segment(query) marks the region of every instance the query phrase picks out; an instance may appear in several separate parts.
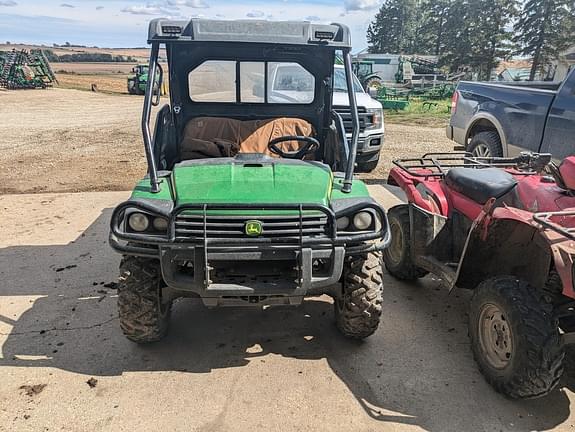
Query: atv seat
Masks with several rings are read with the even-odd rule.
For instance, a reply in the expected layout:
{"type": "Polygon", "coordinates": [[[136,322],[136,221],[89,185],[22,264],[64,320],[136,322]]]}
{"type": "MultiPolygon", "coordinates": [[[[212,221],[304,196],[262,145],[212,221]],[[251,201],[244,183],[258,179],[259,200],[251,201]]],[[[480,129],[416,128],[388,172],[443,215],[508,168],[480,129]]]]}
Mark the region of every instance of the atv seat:
{"type": "Polygon", "coordinates": [[[484,204],[491,198],[499,198],[511,190],[517,183],[514,177],[506,171],[496,168],[486,168],[482,169],[468,168],[458,168],[450,169],[444,178],[447,186],[478,203],[484,204]]]}

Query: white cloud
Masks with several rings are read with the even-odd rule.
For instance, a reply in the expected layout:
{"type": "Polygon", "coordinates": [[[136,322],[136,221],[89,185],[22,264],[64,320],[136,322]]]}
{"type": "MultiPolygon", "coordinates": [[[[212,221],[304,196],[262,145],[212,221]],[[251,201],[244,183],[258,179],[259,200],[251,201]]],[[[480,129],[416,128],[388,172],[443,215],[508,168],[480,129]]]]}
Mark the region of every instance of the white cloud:
{"type": "Polygon", "coordinates": [[[307,16],[303,19],[306,21],[321,21],[321,18],[315,15],[311,15],[313,16],[307,16]]]}
{"type": "Polygon", "coordinates": [[[62,3],[60,6],[64,8],[75,8],[75,6],[71,4],[66,3],[62,3]]]}
{"type": "Polygon", "coordinates": [[[167,4],[171,6],[183,6],[193,8],[209,8],[209,5],[202,0],[167,0],[167,4]]]}
{"type": "Polygon", "coordinates": [[[10,7],[17,6],[17,2],[16,2],[12,0],[6,0],[4,1],[0,1],[0,6],[5,6],[10,7]]]}
{"type": "Polygon", "coordinates": [[[345,10],[348,11],[369,10],[378,8],[380,4],[380,0],[345,0],[344,3],[345,10]]]}
{"type": "Polygon", "coordinates": [[[136,15],[173,15],[173,9],[178,9],[174,6],[169,8],[162,5],[154,4],[149,4],[145,5],[141,5],[125,7],[120,11],[136,15]]]}
{"type": "Polygon", "coordinates": [[[260,18],[264,16],[266,14],[262,11],[256,10],[254,10],[247,13],[246,14],[247,17],[252,18],[260,18]]]}

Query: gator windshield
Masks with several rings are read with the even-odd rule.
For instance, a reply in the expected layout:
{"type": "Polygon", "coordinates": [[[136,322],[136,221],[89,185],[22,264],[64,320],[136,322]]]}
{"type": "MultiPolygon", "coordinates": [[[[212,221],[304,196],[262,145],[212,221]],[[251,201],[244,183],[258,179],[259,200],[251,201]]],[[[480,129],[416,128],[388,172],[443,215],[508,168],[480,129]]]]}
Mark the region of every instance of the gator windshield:
{"type": "Polygon", "coordinates": [[[308,104],[314,102],[315,82],[314,76],[301,65],[294,62],[272,62],[209,60],[198,66],[188,74],[188,84],[191,101],[198,102],[245,103],[294,104],[308,104]]]}

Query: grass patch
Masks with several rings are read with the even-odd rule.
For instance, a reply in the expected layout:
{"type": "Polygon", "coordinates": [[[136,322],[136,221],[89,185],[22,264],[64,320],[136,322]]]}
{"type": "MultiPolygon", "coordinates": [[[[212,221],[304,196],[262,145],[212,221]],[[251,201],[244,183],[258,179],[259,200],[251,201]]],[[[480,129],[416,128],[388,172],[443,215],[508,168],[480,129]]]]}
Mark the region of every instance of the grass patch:
{"type": "Polygon", "coordinates": [[[442,127],[448,124],[451,113],[450,114],[451,99],[431,100],[427,101],[414,99],[411,99],[408,107],[404,110],[385,110],[385,121],[391,123],[407,124],[432,127],[442,127]]]}

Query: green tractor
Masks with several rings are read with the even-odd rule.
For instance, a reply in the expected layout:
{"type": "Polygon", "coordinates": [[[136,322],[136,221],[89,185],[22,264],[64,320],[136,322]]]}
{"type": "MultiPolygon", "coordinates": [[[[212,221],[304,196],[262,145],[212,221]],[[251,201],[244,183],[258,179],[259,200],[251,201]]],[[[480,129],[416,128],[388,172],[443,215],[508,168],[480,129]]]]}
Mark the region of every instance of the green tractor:
{"type": "Polygon", "coordinates": [[[374,62],[372,61],[354,60],[352,64],[354,74],[357,76],[366,92],[369,92],[371,88],[378,89],[383,86],[383,82],[381,77],[373,71],[373,66],[374,62]]]}
{"type": "MultiPolygon", "coordinates": [[[[135,75],[128,77],[127,82],[127,90],[130,95],[144,95],[146,91],[148,79],[149,71],[149,66],[144,64],[140,64],[132,68],[132,73],[135,75]]],[[[159,81],[156,80],[154,88],[154,93],[156,93],[160,87],[159,85],[159,81]]]]}
{"type": "Polygon", "coordinates": [[[167,332],[172,302],[179,297],[198,297],[206,307],[239,306],[263,307],[300,305],[306,297],[327,294],[334,299],[335,320],[340,331],[349,338],[367,338],[377,329],[382,311],[382,250],[391,242],[385,210],[370,197],[365,183],[353,178],[360,126],[353,84],[350,30],[341,24],[322,25],[305,22],[228,21],[193,19],[189,22],[158,19],[150,23],[151,56],[141,124],[149,172],[136,186],[130,198],[113,211],[109,241],[113,249],[122,254],[118,299],[120,325],[126,337],[139,344],[160,340],[167,332]],[[332,108],[332,85],[336,51],[343,56],[353,129],[351,141],[347,140],[342,118],[332,108]],[[151,106],[160,104],[160,95],[152,93],[151,83],[164,80],[158,57],[161,44],[167,48],[170,102],[159,109],[153,134],[150,126],[151,106]]]}

